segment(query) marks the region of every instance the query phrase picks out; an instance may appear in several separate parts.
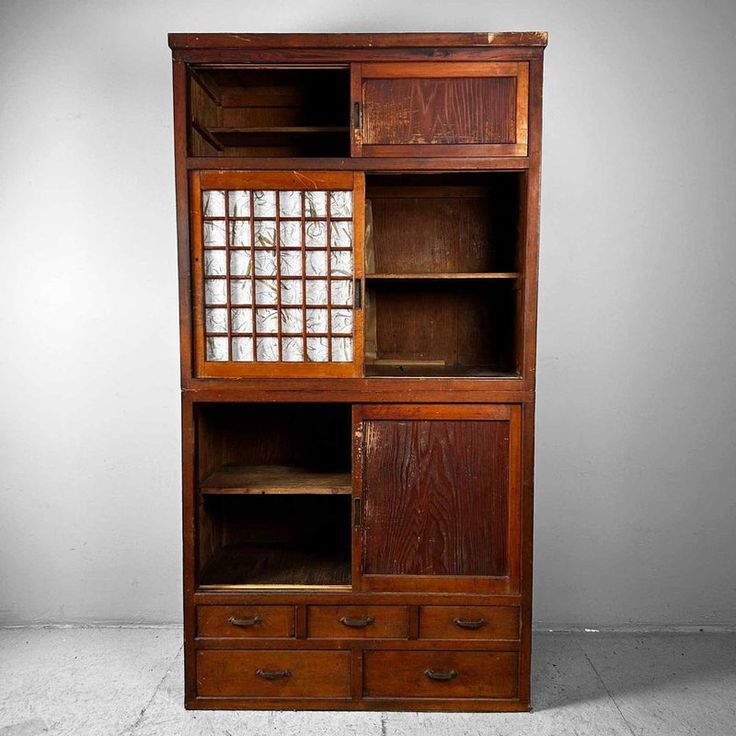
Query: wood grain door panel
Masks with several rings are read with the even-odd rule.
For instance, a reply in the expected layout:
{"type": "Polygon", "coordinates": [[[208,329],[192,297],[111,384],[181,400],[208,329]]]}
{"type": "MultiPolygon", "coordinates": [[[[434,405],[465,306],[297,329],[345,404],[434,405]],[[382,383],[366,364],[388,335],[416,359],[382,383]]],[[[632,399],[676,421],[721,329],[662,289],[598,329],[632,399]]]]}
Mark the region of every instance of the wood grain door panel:
{"type": "Polygon", "coordinates": [[[362,124],[356,133],[359,150],[353,154],[380,156],[406,155],[445,156],[525,156],[527,152],[528,106],[528,62],[467,62],[425,63],[398,64],[380,63],[356,65],[354,71],[361,81],[352,88],[359,91],[362,114],[362,124]]]}
{"type": "Polygon", "coordinates": [[[356,408],[357,433],[361,440],[355,464],[357,469],[354,490],[360,506],[361,519],[355,521],[354,579],[362,590],[513,592],[518,590],[520,543],[520,408],[515,406],[477,405],[458,406],[440,405],[385,405],[356,408]]]}

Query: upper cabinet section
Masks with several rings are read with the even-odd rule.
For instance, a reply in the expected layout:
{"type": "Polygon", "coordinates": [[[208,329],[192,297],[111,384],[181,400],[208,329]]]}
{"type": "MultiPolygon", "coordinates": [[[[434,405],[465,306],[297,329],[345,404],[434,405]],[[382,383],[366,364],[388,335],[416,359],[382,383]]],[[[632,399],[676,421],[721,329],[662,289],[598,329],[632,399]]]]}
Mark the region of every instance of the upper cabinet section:
{"type": "MultiPolygon", "coordinates": [[[[341,168],[351,165],[364,170],[378,169],[386,159],[394,159],[390,165],[401,168],[400,160],[412,158],[437,159],[487,158],[492,168],[494,159],[526,159],[535,146],[534,134],[530,144],[529,129],[534,130],[541,92],[541,65],[545,34],[470,34],[438,35],[433,44],[428,37],[389,39],[358,34],[345,36],[314,36],[310,47],[281,47],[282,39],[265,36],[172,36],[177,90],[181,90],[177,115],[187,133],[178,135],[182,153],[194,159],[260,159],[247,167],[258,166],[267,159],[320,159],[309,168],[341,168]]],[[[508,163],[511,168],[525,168],[524,160],[508,163]]]]}
{"type": "Polygon", "coordinates": [[[455,62],[377,63],[353,65],[353,88],[359,96],[354,102],[354,155],[375,156],[527,156],[529,63],[515,62],[455,62]]]}
{"type": "Polygon", "coordinates": [[[192,66],[189,76],[189,151],[192,156],[231,157],[345,157],[350,155],[349,101],[350,67],[251,67],[243,66],[228,68],[192,66]]]}

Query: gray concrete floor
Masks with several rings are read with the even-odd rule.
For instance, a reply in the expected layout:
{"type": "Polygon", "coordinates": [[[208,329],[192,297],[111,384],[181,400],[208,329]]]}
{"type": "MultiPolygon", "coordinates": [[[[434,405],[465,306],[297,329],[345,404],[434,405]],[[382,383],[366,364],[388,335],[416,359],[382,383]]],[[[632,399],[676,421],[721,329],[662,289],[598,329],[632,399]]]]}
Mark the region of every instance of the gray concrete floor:
{"type": "Polygon", "coordinates": [[[534,674],[534,712],[527,714],[336,713],[319,712],[187,712],[182,705],[182,649],[179,629],[107,628],[49,629],[0,629],[0,736],[35,736],[39,734],[86,736],[220,735],[357,736],[407,736],[438,733],[444,736],[563,735],[732,736],[736,733],[736,634],[592,634],[540,633],[535,635],[534,674]]]}

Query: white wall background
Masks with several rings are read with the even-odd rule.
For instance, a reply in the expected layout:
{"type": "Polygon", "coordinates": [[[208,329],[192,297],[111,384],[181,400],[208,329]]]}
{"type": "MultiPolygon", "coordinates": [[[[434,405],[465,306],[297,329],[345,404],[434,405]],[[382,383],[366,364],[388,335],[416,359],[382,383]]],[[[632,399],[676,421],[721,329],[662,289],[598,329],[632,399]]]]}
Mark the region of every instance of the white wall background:
{"type": "Polygon", "coordinates": [[[499,2],[378,0],[349,2],[136,0],[131,2],[2,0],[0,18],[0,622],[168,622],[180,619],[180,537],[178,343],[169,31],[426,31],[547,30],[540,304],[535,619],[542,625],[606,626],[736,624],[736,334],[736,83],[736,4],[733,0],[654,2],[504,0],[499,2]]]}

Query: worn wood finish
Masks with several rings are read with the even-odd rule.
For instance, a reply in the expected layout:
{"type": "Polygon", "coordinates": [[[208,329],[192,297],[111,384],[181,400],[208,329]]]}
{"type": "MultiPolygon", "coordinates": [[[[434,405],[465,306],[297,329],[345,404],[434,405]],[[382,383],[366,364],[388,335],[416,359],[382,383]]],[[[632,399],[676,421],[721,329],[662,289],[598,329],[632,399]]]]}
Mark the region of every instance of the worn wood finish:
{"type": "Polygon", "coordinates": [[[201,34],[170,33],[168,37],[170,49],[265,49],[282,48],[291,49],[314,48],[365,48],[372,49],[406,47],[430,47],[513,46],[546,46],[548,37],[546,31],[527,32],[477,33],[350,33],[318,34],[314,33],[284,34],[205,33],[201,34]]]}
{"type": "Polygon", "coordinates": [[[308,621],[307,636],[311,638],[350,639],[373,639],[380,638],[407,639],[409,634],[408,621],[408,608],[401,606],[379,606],[375,605],[363,606],[319,606],[308,606],[308,621]]]}
{"type": "Polygon", "coordinates": [[[530,708],[533,435],[540,172],[542,57],[547,34],[172,34],[180,300],[183,461],[184,619],[186,705],[192,708],[514,711],[530,708]],[[356,359],[349,366],[323,365],[302,370],[278,362],[244,373],[241,366],[201,370],[201,214],[197,205],[200,188],[329,189],[328,181],[355,191],[355,276],[361,303],[355,310],[356,359]],[[399,514],[374,546],[365,545],[373,498],[382,500],[384,518],[399,514]],[[414,484],[404,481],[422,447],[432,456],[414,484]],[[366,453],[367,435],[385,425],[394,429],[366,453]],[[415,519],[400,513],[407,498],[416,498],[415,519]],[[397,530],[421,526],[418,540],[397,530]],[[364,200],[371,200],[371,221],[364,221],[364,200]],[[382,572],[366,573],[371,558],[382,572]],[[362,252],[368,223],[370,252],[362,252]],[[483,522],[487,544],[478,542],[483,522]],[[443,535],[451,544],[433,546],[443,535]]]}
{"type": "Polygon", "coordinates": [[[197,606],[197,636],[212,638],[285,638],[294,636],[294,606],[197,606]]]}
{"type": "Polygon", "coordinates": [[[520,415],[517,407],[393,405],[375,405],[354,409],[354,497],[360,500],[360,518],[357,524],[353,508],[353,585],[363,590],[509,592],[519,588],[519,569],[516,561],[520,544],[520,415]]]}
{"type": "Polygon", "coordinates": [[[520,632],[519,608],[505,606],[422,606],[419,610],[419,637],[423,639],[438,640],[518,640],[520,632]]]}
{"type": "Polygon", "coordinates": [[[364,656],[364,697],[369,698],[512,698],[517,696],[519,664],[517,654],[510,652],[465,652],[432,650],[427,652],[419,651],[367,651],[364,656]]]}
{"type": "Polygon", "coordinates": [[[349,494],[351,490],[351,473],[340,473],[318,472],[305,468],[275,465],[251,466],[228,464],[219,468],[205,479],[200,486],[201,493],[209,494],[349,494]]]}
{"type": "Polygon", "coordinates": [[[393,147],[400,147],[402,152],[410,152],[412,148],[428,155],[459,154],[527,156],[528,110],[528,62],[416,62],[396,64],[361,64],[363,120],[361,153],[378,156],[397,154],[393,147]]]}
{"type": "Polygon", "coordinates": [[[208,650],[197,652],[197,690],[202,696],[270,698],[350,697],[350,653],[335,651],[218,651],[208,650]]]}
{"type": "MultiPolygon", "coordinates": [[[[393,361],[397,367],[393,375],[404,375],[417,360],[438,366],[438,372],[430,375],[491,375],[512,376],[516,374],[515,316],[515,300],[514,281],[501,279],[469,280],[369,280],[366,310],[375,312],[373,341],[376,347],[375,358],[382,362],[393,361]]],[[[375,376],[372,359],[366,357],[366,374],[375,376]]]]}
{"type": "Polygon", "coordinates": [[[373,230],[365,247],[368,259],[372,256],[375,273],[429,272],[434,274],[514,272],[517,268],[520,174],[495,172],[488,174],[439,174],[367,175],[366,197],[371,207],[373,230]]]}

